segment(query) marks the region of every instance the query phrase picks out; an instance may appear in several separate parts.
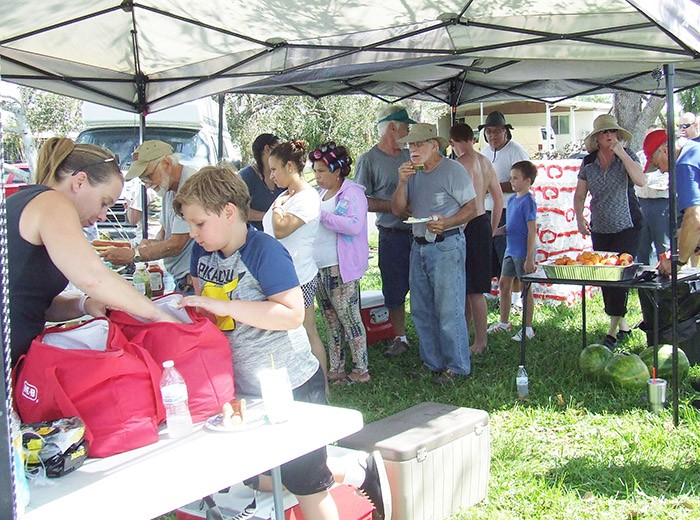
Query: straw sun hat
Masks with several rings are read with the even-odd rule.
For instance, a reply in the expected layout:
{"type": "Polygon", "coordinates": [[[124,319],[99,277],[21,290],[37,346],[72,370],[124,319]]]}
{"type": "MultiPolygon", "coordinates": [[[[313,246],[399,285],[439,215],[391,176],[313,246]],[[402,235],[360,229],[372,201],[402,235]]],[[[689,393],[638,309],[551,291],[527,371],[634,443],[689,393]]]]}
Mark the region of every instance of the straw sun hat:
{"type": "Polygon", "coordinates": [[[593,125],[594,129],[584,140],[585,147],[589,153],[598,150],[598,145],[596,135],[605,130],[617,130],[620,139],[629,142],[632,138],[632,134],[627,130],[619,126],[614,116],[606,114],[597,117],[594,121],[593,125]]]}

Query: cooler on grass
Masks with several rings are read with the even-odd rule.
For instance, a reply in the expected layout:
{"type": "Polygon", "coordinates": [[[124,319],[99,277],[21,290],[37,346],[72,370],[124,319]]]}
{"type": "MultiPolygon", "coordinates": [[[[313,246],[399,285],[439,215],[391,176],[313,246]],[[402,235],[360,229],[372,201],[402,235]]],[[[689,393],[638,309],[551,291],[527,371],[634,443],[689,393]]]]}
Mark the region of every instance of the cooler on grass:
{"type": "Polygon", "coordinates": [[[384,304],[384,298],[381,290],[367,290],[361,292],[360,297],[361,314],[362,320],[366,330],[368,345],[384,339],[393,339],[395,335],[388,308],[384,304]]]}
{"type": "Polygon", "coordinates": [[[463,508],[471,506],[486,498],[490,466],[490,444],[489,419],[487,411],[428,402],[415,406],[387,418],[368,424],[359,432],[339,441],[340,446],[367,451],[379,450],[384,460],[392,495],[392,520],[438,520],[446,518],[463,508]]]}

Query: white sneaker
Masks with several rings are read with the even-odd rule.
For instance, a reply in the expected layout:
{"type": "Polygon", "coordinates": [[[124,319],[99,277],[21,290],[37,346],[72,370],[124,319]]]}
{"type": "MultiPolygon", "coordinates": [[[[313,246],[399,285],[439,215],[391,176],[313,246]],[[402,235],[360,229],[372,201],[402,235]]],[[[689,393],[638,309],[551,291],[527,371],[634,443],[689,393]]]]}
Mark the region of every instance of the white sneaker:
{"type": "MultiPolygon", "coordinates": [[[[512,337],[512,340],[518,342],[522,340],[522,328],[520,328],[516,334],[512,337]]],[[[535,332],[534,329],[530,328],[526,328],[526,337],[527,339],[531,339],[535,336],[535,332]]]]}
{"type": "Polygon", "coordinates": [[[502,331],[511,331],[511,325],[509,324],[504,324],[500,322],[497,322],[488,327],[487,332],[489,334],[502,331]]]}

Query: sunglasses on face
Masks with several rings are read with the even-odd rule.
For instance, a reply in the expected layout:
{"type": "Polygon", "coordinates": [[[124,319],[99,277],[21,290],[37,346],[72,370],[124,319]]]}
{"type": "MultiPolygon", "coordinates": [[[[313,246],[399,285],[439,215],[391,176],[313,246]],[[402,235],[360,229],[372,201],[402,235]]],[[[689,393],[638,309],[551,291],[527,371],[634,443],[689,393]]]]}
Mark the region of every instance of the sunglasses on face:
{"type": "Polygon", "coordinates": [[[607,130],[603,130],[599,133],[604,134],[613,133],[617,133],[617,129],[605,129],[607,130]]]}
{"type": "Polygon", "coordinates": [[[682,129],[687,129],[692,126],[693,126],[693,124],[689,124],[685,123],[687,124],[681,124],[677,125],[677,128],[682,129]]]}
{"type": "Polygon", "coordinates": [[[83,166],[80,168],[74,170],[71,174],[71,176],[75,176],[81,171],[85,172],[90,167],[107,163],[114,162],[118,165],[120,165],[114,157],[110,157],[102,160],[93,162],[83,166]]]}

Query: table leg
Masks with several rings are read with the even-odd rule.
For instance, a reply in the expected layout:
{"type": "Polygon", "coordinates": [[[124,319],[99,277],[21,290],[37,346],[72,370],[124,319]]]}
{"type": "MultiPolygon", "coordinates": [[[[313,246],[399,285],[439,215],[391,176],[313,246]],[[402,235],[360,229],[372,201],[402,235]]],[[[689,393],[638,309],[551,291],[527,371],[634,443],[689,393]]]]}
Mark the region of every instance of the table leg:
{"type": "Polygon", "coordinates": [[[586,308],[585,285],[582,285],[581,291],[582,305],[582,351],[587,345],[587,337],[586,308]]]}
{"type": "Polygon", "coordinates": [[[528,295],[531,288],[531,283],[524,283],[522,293],[522,316],[521,339],[521,344],[520,363],[522,366],[526,366],[526,343],[527,339],[526,330],[526,321],[525,321],[528,311],[528,295]]]}
{"type": "Polygon", "coordinates": [[[281,471],[279,466],[272,469],[271,472],[273,492],[273,500],[275,515],[275,520],[285,520],[285,513],[283,499],[283,488],[281,480],[281,471]]]}

